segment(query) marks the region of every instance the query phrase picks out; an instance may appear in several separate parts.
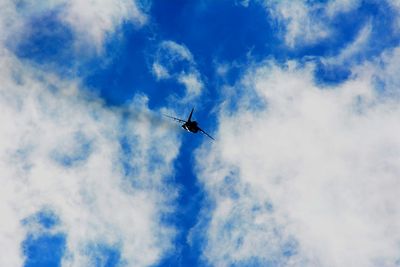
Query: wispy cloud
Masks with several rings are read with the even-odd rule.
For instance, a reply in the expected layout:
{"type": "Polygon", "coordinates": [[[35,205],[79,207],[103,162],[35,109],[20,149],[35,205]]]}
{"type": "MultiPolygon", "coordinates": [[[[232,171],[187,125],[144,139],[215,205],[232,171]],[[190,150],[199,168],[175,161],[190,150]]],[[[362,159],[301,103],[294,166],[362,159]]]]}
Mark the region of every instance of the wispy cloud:
{"type": "Polygon", "coordinates": [[[325,59],[327,60],[322,60],[326,63],[331,64],[339,64],[339,65],[343,64],[347,61],[349,61],[354,57],[368,51],[369,38],[371,37],[372,26],[371,22],[369,22],[362,28],[356,37],[355,40],[342,49],[338,55],[325,59]]]}
{"type": "Polygon", "coordinates": [[[170,77],[170,75],[167,69],[159,63],[158,62],[154,62],[152,66],[152,72],[155,76],[157,80],[159,80],[166,79],[170,77]]]}
{"type": "Polygon", "coordinates": [[[179,101],[185,102],[192,101],[201,95],[203,87],[203,82],[200,74],[197,69],[195,60],[189,49],[185,46],[169,40],[161,42],[158,52],[157,52],[152,65],[152,70],[153,74],[158,80],[167,79],[173,79],[185,87],[185,94],[179,101]]]}
{"type": "Polygon", "coordinates": [[[185,46],[169,40],[170,41],[163,41],[160,46],[167,52],[168,52],[172,60],[185,60],[191,62],[193,61],[193,56],[187,47],[185,46]]]}
{"type": "Polygon", "coordinates": [[[353,11],[360,6],[360,0],[338,0],[330,1],[326,4],[317,2],[303,1],[284,1],[262,1],[269,15],[278,21],[282,29],[283,38],[287,46],[293,49],[299,48],[310,45],[313,45],[330,38],[334,38],[336,27],[332,22],[335,17],[344,13],[353,11]]]}
{"type": "Polygon", "coordinates": [[[341,13],[348,12],[360,6],[361,2],[360,0],[335,0],[327,3],[326,11],[327,15],[332,16],[337,15],[335,14],[341,13]]]}
{"type": "Polygon", "coordinates": [[[200,96],[203,85],[201,81],[197,72],[192,72],[188,74],[184,73],[183,73],[178,76],[178,81],[186,87],[186,97],[190,99],[191,99],[196,96],[200,96]]]}
{"type": "Polygon", "coordinates": [[[273,2],[269,1],[265,1],[265,7],[271,16],[281,22],[283,26],[284,38],[285,42],[289,47],[294,48],[316,43],[322,39],[328,37],[331,33],[328,25],[317,16],[311,15],[321,8],[317,5],[307,5],[307,3],[302,1],[279,1],[273,2]]]}

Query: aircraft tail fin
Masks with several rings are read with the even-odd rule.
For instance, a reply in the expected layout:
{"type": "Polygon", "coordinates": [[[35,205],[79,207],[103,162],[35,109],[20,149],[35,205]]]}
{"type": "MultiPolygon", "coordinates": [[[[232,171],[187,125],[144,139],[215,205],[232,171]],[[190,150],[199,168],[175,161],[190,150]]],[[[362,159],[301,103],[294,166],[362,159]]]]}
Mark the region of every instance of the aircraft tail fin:
{"type": "Polygon", "coordinates": [[[190,122],[191,120],[192,115],[194,110],[194,109],[193,107],[187,121],[190,122]]]}

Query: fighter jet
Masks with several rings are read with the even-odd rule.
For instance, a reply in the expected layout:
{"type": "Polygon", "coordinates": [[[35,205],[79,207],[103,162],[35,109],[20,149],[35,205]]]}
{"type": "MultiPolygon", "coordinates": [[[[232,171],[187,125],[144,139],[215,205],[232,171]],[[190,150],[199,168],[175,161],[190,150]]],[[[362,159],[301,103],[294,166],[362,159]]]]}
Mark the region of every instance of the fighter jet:
{"type": "Polygon", "coordinates": [[[164,114],[164,116],[171,118],[181,123],[183,123],[182,128],[183,128],[188,131],[194,133],[201,132],[213,140],[215,140],[215,139],[199,127],[197,122],[191,120],[194,109],[193,107],[188,118],[186,121],[182,119],[177,118],[167,115],[164,114]]]}

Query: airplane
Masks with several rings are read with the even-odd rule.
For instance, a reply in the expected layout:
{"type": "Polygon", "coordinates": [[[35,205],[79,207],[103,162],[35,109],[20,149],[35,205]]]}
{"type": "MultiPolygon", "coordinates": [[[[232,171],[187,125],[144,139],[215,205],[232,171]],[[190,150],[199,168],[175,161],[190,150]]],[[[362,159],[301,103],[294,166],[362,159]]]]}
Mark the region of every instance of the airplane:
{"type": "Polygon", "coordinates": [[[171,118],[179,122],[183,123],[182,128],[183,128],[188,131],[194,133],[201,132],[213,140],[215,140],[215,139],[199,127],[197,122],[191,120],[194,109],[193,107],[188,118],[186,121],[182,119],[177,118],[167,115],[164,114],[164,116],[171,118]]]}

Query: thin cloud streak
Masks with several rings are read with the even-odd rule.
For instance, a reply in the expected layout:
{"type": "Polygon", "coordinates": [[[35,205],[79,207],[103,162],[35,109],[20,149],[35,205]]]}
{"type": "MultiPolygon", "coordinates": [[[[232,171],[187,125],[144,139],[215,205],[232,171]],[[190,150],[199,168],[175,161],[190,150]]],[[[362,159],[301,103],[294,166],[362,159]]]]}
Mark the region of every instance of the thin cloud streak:
{"type": "Polygon", "coordinates": [[[155,56],[152,66],[152,72],[157,80],[173,79],[185,87],[185,92],[183,96],[175,100],[178,102],[187,103],[201,96],[204,85],[201,76],[196,67],[196,63],[190,50],[184,45],[168,40],[160,43],[159,48],[155,56]]]}

